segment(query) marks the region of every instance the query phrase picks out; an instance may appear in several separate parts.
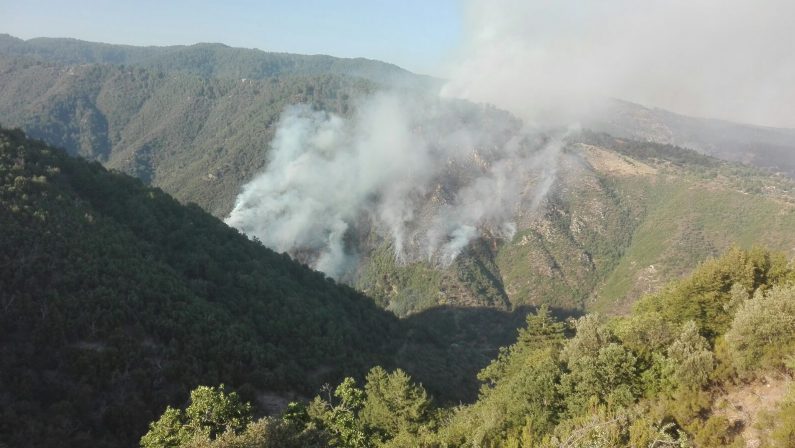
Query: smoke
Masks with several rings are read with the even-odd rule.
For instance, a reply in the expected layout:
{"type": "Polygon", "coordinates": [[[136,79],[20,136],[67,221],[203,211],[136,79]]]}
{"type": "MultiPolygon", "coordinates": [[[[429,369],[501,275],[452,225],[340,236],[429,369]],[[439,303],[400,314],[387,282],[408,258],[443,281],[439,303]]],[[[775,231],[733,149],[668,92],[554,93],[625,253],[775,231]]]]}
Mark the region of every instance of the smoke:
{"type": "Polygon", "coordinates": [[[772,126],[795,127],[795,40],[793,34],[795,3],[788,0],[599,0],[470,0],[467,7],[466,41],[442,93],[448,96],[492,103],[516,113],[530,122],[567,122],[593,110],[604,99],[613,97],[688,114],[772,126]]]}
{"type": "Polygon", "coordinates": [[[278,251],[286,252],[337,279],[349,279],[354,273],[358,262],[357,239],[373,236],[389,241],[399,262],[424,261],[443,266],[450,265],[472,240],[484,233],[509,240],[516,233],[516,218],[533,212],[552,185],[556,161],[562,145],[560,137],[552,139],[524,131],[520,122],[505,112],[467,102],[381,93],[360,100],[353,117],[345,118],[302,105],[290,107],[283,114],[271,148],[265,171],[244,186],[226,222],[278,251]]]}

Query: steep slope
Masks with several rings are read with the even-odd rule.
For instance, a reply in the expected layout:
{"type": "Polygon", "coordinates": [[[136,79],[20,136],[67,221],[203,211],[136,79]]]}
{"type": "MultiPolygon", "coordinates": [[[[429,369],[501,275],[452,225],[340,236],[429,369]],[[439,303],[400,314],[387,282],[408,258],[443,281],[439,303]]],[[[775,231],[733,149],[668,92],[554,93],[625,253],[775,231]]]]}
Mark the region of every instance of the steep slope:
{"type": "Polygon", "coordinates": [[[281,418],[264,418],[250,424],[241,418],[198,421],[195,410],[214,402],[226,409],[240,409],[225,415],[245,416],[247,410],[207,386],[195,392],[186,411],[171,409],[155,422],[141,441],[145,448],[205,446],[286,447],[327,446],[390,447],[675,447],[792,447],[795,436],[795,387],[792,376],[795,333],[795,272],[783,253],[756,248],[749,251],[733,248],[718,258],[706,260],[691,275],[667,285],[664,292],[645,296],[630,314],[613,318],[591,313],[575,320],[560,321],[543,308],[526,316],[526,325],[517,332],[514,344],[501,349],[498,357],[476,375],[481,384],[477,401],[467,405],[435,406],[423,389],[404,372],[374,367],[361,384],[348,377],[331,393],[321,393],[311,403],[297,404],[281,418]],[[226,426],[229,430],[210,432],[214,426],[226,426]]]}
{"type": "Polygon", "coordinates": [[[373,88],[370,83],[352,78],[329,75],[281,77],[264,80],[205,79],[190,75],[170,74],[142,69],[95,65],[69,67],[0,56],[0,122],[4,125],[22,128],[31,136],[65,149],[70,152],[136,176],[148,183],[163,188],[184,202],[194,202],[218,216],[228,213],[241,184],[262,168],[278,117],[288,105],[302,103],[344,114],[351,108],[354,97],[373,88]]]}
{"type": "Polygon", "coordinates": [[[158,189],[146,187],[139,180],[66,155],[63,151],[26,138],[20,131],[0,130],[0,283],[0,410],[0,442],[13,446],[134,446],[150,421],[169,404],[180,405],[188,390],[199,384],[226,383],[254,403],[258,412],[274,412],[294,397],[316,392],[323,383],[348,375],[360,376],[373,364],[404,368],[427,387],[441,403],[475,399],[479,385],[473,376],[512,338],[528,309],[518,309],[511,313],[496,310],[437,308],[418,313],[402,321],[375,306],[373,300],[247,238],[194,205],[185,207],[158,189]]]}
{"type": "Polygon", "coordinates": [[[365,261],[357,286],[400,315],[438,304],[493,306],[505,309],[521,305],[548,305],[567,310],[597,310],[610,313],[626,311],[634,299],[692,271],[700,260],[717,255],[735,244],[745,248],[762,244],[795,254],[795,186],[790,179],[743,165],[729,163],[674,146],[617,139],[608,135],[585,132],[573,137],[559,159],[557,179],[540,212],[526,219],[517,218],[518,230],[511,240],[485,235],[478,239],[446,270],[425,262],[397,264],[387,247],[374,247],[365,261]]]}
{"type": "Polygon", "coordinates": [[[533,223],[497,252],[504,283],[512,303],[538,304],[542,301],[559,306],[578,306],[587,309],[611,312],[620,311],[642,294],[655,291],[668,281],[689,273],[704,258],[718,255],[735,243],[743,247],[762,244],[795,253],[795,188],[790,180],[747,167],[726,163],[675,147],[628,141],[586,133],[572,141],[571,154],[577,155],[582,164],[574,164],[561,170],[558,190],[550,197],[546,215],[533,223]]]}
{"type": "MultiPolygon", "coordinates": [[[[374,298],[382,306],[404,316],[438,305],[488,307],[507,310],[520,305],[548,304],[571,311],[591,308],[618,312],[640,295],[692,270],[696,261],[724,250],[733,240],[745,247],[758,243],[792,249],[791,185],[779,177],[736,164],[729,164],[674,146],[638,142],[585,133],[571,140],[556,163],[557,181],[538,211],[516,213],[517,232],[510,240],[487,229],[448,266],[420,260],[398,262],[393,244],[363,217],[345,237],[362,255],[351,283],[374,298]]],[[[376,91],[384,84],[368,81],[326,63],[280,63],[243,81],[235,63],[254,71],[262,54],[212,45],[172,48],[120,47],[66,40],[22,41],[3,37],[5,56],[0,56],[0,122],[24,128],[30,135],[135,176],[174,195],[181,202],[194,202],[220,218],[228,215],[241,188],[265,167],[279,120],[288,106],[301,103],[349,118],[360,105],[360,96],[376,91]],[[259,80],[263,73],[280,76],[259,80]]],[[[698,140],[711,144],[709,152],[732,159],[741,146],[760,149],[788,143],[788,131],[737,126],[683,118],[653,136],[663,112],[627,105],[629,112],[610,112],[593,125],[640,138],[688,143],[698,140]],[[740,129],[737,139],[720,137],[725,129],[740,129]],[[616,114],[636,119],[614,120],[616,114]]],[[[488,168],[490,152],[518,133],[521,125],[507,114],[463,102],[456,106],[451,121],[461,120],[466,129],[485,136],[478,144],[464,143],[459,152],[471,156],[461,164],[449,164],[447,175],[431,188],[414,216],[432,215],[435,207],[455,200],[455,179],[467,179],[488,168]]],[[[434,125],[414,127],[412,133],[434,132],[434,125]]],[[[781,170],[786,159],[786,151],[773,163],[781,170]]],[[[308,263],[305,253],[291,254],[308,263]]]]}
{"type": "Polygon", "coordinates": [[[226,382],[247,392],[252,399],[268,391],[313,391],[324,382],[348,372],[360,372],[377,360],[388,361],[399,342],[400,326],[395,317],[377,308],[371,300],[251,241],[194,206],[183,207],[159,190],[146,188],[134,179],[105,171],[100,165],[69,158],[61,152],[25,139],[20,132],[1,131],[0,136],[0,309],[2,371],[0,375],[1,433],[9,445],[112,446],[137,440],[147,422],[197,384],[226,382]]]}
{"type": "Polygon", "coordinates": [[[582,140],[597,174],[608,177],[624,203],[637,210],[630,241],[622,250],[615,266],[602,280],[588,302],[588,307],[600,311],[619,310],[643,294],[657,290],[669,281],[687,274],[703,259],[722,253],[734,244],[747,248],[756,245],[775,247],[790,255],[795,254],[795,184],[786,177],[772,175],[765,171],[746,166],[724,162],[673,146],[627,141],[603,135],[586,134],[582,140]],[[622,162],[611,165],[605,163],[604,149],[611,149],[622,162]],[[603,146],[601,151],[584,142],[603,146]]]}

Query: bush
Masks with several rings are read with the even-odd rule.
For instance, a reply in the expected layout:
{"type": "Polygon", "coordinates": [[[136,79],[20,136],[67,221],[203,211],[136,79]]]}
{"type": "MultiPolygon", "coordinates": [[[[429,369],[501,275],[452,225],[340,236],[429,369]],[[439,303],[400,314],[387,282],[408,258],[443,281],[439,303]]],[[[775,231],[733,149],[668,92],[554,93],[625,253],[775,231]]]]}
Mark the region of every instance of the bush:
{"type": "Polygon", "coordinates": [[[729,352],[735,366],[740,373],[746,373],[752,369],[769,367],[782,369],[785,356],[793,353],[795,347],[795,284],[786,286],[777,286],[767,292],[758,292],[750,299],[741,304],[725,337],[729,352]]]}

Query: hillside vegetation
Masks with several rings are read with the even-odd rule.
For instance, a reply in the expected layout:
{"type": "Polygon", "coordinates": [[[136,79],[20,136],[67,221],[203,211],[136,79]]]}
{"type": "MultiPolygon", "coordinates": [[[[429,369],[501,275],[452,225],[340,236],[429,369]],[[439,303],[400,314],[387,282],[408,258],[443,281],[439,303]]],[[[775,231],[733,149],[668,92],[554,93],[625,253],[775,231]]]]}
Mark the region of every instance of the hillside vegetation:
{"type": "Polygon", "coordinates": [[[324,55],[305,55],[267,52],[255,49],[235,48],[216,43],[203,43],[187,46],[141,47],[90,42],[65,38],[38,38],[24,40],[0,33],[0,53],[15,56],[20,56],[38,61],[72,66],[95,64],[134,66],[161,72],[188,74],[205,78],[244,79],[261,79],[284,76],[343,75],[404,88],[429,88],[438,85],[439,80],[426,76],[414,74],[392,64],[361,58],[340,58],[324,55]]]}
{"type": "Polygon", "coordinates": [[[228,214],[242,185],[262,169],[280,114],[290,104],[307,103],[319,108],[346,114],[356,95],[372,89],[371,84],[361,79],[328,74],[291,76],[262,79],[207,79],[187,74],[172,74],[140,68],[103,65],[62,66],[0,55],[0,119],[3,125],[22,128],[31,136],[80,156],[133,175],[154,186],[160,187],[184,202],[193,202],[218,216],[228,214]]]}
{"type": "Polygon", "coordinates": [[[484,236],[475,242],[447,269],[441,270],[428,263],[396,264],[387,247],[376,247],[364,264],[357,286],[382,304],[401,315],[436,304],[492,306],[505,309],[523,305],[538,306],[545,304],[564,310],[588,310],[612,313],[626,312],[639,296],[659,290],[666,282],[689,273],[704,258],[718,255],[735,244],[748,249],[756,244],[779,248],[791,256],[795,251],[795,184],[789,179],[752,167],[726,162],[676,146],[626,140],[586,131],[571,138],[558,163],[557,179],[539,214],[517,218],[518,231],[512,239],[484,236]]]}
{"type": "MultiPolygon", "coordinates": [[[[378,304],[402,317],[438,306],[492,307],[506,312],[520,306],[546,304],[571,312],[598,310],[609,313],[626,311],[635,299],[692,270],[700,259],[719,254],[735,242],[745,249],[756,243],[781,248],[790,254],[795,246],[791,180],[735,163],[729,163],[676,146],[627,140],[586,131],[572,138],[558,163],[556,183],[537,214],[518,213],[516,235],[510,241],[486,234],[471,244],[447,269],[425,262],[398,263],[391,245],[367,226],[348,238],[360,245],[361,260],[351,284],[375,299],[378,304]]],[[[360,97],[386,87],[419,91],[422,78],[377,61],[335,59],[323,56],[282,55],[208,44],[183,47],[135,47],[100,44],[64,39],[34,39],[27,42],[7,36],[0,38],[0,120],[50,144],[134,176],[173,195],[184,204],[192,202],[218,217],[226,217],[243,185],[264,169],[280,115],[290,105],[301,103],[350,117],[360,97]],[[416,83],[395,81],[395,77],[415,79],[416,83]]],[[[500,113],[463,103],[456,106],[487,135],[504,118],[500,113]]],[[[462,148],[476,155],[488,154],[489,147],[462,148]]]]}
{"type": "Polygon", "coordinates": [[[293,403],[282,416],[253,421],[245,406],[222,389],[200,388],[193,392],[187,410],[169,408],[141,439],[141,447],[361,447],[736,447],[748,446],[789,447],[795,439],[792,370],[795,366],[795,272],[782,253],[732,248],[722,258],[705,261],[692,275],[670,284],[661,293],[644,296],[630,315],[609,319],[594,313],[565,323],[555,319],[545,307],[529,315],[514,344],[504,349],[478,376],[482,386],[476,403],[449,408],[436,406],[430,396],[402,370],[371,369],[362,387],[348,377],[334,389],[325,389],[310,403],[293,403]],[[763,408],[751,407],[738,414],[734,404],[744,390],[753,391],[765,377],[772,379],[779,393],[765,393],[768,401],[763,408]],[[209,421],[195,418],[200,409],[210,409],[222,418],[209,421]],[[224,417],[225,413],[242,416],[234,419],[224,417]]]}
{"type": "Polygon", "coordinates": [[[256,412],[276,412],[290,399],[314,393],[323,383],[337,381],[344,375],[362,376],[373,364],[403,368],[422,381],[440,401],[474,400],[478,385],[473,373],[485,366],[500,346],[509,343],[527,310],[504,312],[492,309],[434,308],[401,321],[376,306],[373,300],[243,236],[194,205],[184,206],[158,189],[145,186],[135,178],[105,170],[101,165],[70,157],[62,151],[26,138],[21,131],[0,130],[0,305],[0,360],[0,442],[13,446],[131,446],[165,405],[178,405],[189,390],[199,384],[225,384],[255,404],[256,412]]]}
{"type": "Polygon", "coordinates": [[[144,187],[135,179],[107,172],[98,165],[69,158],[61,152],[24,139],[21,133],[3,131],[0,135],[0,241],[0,324],[3,329],[0,433],[18,435],[10,444],[46,445],[67,436],[77,444],[128,439],[139,432],[156,410],[185,393],[193,384],[227,382],[255,393],[266,390],[305,392],[346,371],[354,372],[386,357],[400,333],[397,319],[376,307],[371,300],[245,238],[196,207],[184,207],[160,191],[144,187]]]}

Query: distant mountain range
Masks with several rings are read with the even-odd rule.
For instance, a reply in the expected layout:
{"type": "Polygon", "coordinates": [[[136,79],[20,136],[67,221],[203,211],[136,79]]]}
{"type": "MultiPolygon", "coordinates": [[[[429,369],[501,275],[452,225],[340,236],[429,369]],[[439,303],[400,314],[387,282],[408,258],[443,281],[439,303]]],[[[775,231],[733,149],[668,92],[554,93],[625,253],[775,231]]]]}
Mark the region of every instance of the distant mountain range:
{"type": "MultiPolygon", "coordinates": [[[[365,253],[352,283],[401,315],[441,304],[508,307],[547,302],[565,309],[598,308],[615,311],[644,291],[689,271],[705,256],[717,254],[735,241],[747,246],[761,241],[776,247],[792,248],[791,185],[784,179],[739,165],[725,164],[667,144],[697,148],[699,152],[792,174],[795,131],[755,127],[686,117],[615,100],[583,125],[594,130],[608,132],[622,139],[587,133],[571,140],[560,176],[540,218],[524,222],[513,241],[479,240],[445,270],[424,263],[396,264],[386,243],[368,234],[352,235],[365,253]]],[[[383,89],[401,89],[414,95],[439,81],[415,75],[390,64],[370,60],[279,54],[208,44],[168,47],[136,47],[91,43],[68,39],[34,39],[26,41],[2,35],[0,43],[0,123],[21,128],[35,138],[132,175],[221,217],[227,216],[242,185],[263,169],[280,114],[288,105],[302,103],[348,117],[361,96],[383,89]]],[[[479,126],[495,121],[488,110],[461,105],[479,126]]]]}
{"type": "Polygon", "coordinates": [[[613,100],[605,103],[602,109],[583,119],[583,125],[591,129],[606,132],[615,136],[675,145],[690,148],[721,159],[749,164],[795,177],[795,129],[776,128],[748,125],[713,119],[688,117],[657,108],[650,108],[619,100],[613,100]]]}
{"type": "Polygon", "coordinates": [[[235,48],[219,43],[203,43],[187,46],[144,47],[88,42],[75,39],[59,38],[38,38],[23,40],[4,34],[0,34],[0,54],[11,56],[21,56],[43,62],[48,62],[65,65],[100,64],[134,66],[149,69],[158,72],[189,74],[205,78],[244,79],[261,79],[279,76],[343,75],[365,79],[382,84],[406,88],[429,88],[438,87],[441,81],[432,77],[414,74],[393,64],[362,58],[340,58],[324,55],[306,55],[266,52],[254,49],[235,48]]]}

